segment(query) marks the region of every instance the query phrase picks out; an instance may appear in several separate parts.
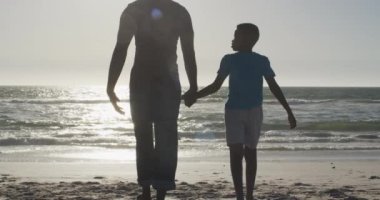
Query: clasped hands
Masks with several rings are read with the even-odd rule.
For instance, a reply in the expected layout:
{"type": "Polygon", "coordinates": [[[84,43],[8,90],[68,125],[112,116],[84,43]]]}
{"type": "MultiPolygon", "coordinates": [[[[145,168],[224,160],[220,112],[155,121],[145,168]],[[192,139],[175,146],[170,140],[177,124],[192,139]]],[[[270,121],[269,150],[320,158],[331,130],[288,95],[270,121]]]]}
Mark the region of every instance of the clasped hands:
{"type": "Polygon", "coordinates": [[[181,99],[183,99],[185,103],[185,104],[187,107],[191,107],[197,100],[197,91],[192,91],[191,90],[187,91],[184,95],[182,95],[181,99]]]}
{"type": "MultiPolygon", "coordinates": [[[[190,90],[180,97],[185,101],[185,104],[187,107],[191,107],[197,100],[196,94],[197,94],[196,90],[190,90]]],[[[119,99],[113,90],[107,90],[107,93],[112,104],[115,110],[120,114],[124,115],[125,113],[123,109],[116,103],[121,101],[119,99]]]]}

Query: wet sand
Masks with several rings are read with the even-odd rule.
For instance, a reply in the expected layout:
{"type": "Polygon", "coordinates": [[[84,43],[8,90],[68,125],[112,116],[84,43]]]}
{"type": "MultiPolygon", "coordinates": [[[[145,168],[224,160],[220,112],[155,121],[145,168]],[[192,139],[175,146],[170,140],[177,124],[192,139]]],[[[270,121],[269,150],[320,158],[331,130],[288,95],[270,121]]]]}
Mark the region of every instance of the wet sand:
{"type": "MultiPolygon", "coordinates": [[[[52,163],[0,162],[0,199],[135,199],[141,190],[136,183],[136,172],[134,163],[52,163]]],[[[260,199],[333,199],[351,200],[360,199],[380,199],[380,161],[363,160],[359,161],[346,160],[340,161],[289,161],[285,160],[281,161],[263,161],[259,164],[257,182],[255,190],[255,198],[260,199]]],[[[168,193],[168,199],[234,199],[233,185],[231,180],[228,162],[220,161],[179,161],[177,173],[177,189],[168,193]]]]}

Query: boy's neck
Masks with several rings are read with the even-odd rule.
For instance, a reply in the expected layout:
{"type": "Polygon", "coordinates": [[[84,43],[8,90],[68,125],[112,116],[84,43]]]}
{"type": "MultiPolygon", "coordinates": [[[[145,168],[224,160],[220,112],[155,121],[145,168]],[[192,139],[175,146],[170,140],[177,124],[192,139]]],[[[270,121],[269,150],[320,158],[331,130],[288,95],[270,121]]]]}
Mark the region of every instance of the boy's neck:
{"type": "Polygon", "coordinates": [[[250,50],[239,50],[236,52],[241,53],[251,53],[252,51],[252,49],[248,49],[250,50]]]}

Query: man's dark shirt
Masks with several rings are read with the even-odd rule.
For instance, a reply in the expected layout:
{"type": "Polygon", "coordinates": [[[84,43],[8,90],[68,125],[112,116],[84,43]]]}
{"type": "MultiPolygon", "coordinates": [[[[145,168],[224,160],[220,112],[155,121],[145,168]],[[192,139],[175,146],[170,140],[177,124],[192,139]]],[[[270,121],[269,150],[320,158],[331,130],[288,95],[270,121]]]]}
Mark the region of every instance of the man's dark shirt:
{"type": "Polygon", "coordinates": [[[146,82],[151,78],[169,78],[179,83],[177,60],[177,45],[179,37],[184,34],[193,34],[192,22],[189,14],[186,9],[177,3],[170,0],[138,0],[128,5],[121,18],[124,18],[136,27],[135,34],[136,54],[131,76],[131,83],[142,81],[143,78],[146,82]]]}

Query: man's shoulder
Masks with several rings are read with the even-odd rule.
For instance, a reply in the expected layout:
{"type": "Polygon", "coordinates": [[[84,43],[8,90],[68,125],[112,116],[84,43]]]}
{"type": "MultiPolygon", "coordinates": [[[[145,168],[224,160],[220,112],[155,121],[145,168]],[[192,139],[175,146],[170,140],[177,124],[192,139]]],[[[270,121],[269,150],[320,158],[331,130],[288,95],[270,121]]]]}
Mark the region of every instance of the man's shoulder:
{"type": "Polygon", "coordinates": [[[178,17],[182,19],[182,18],[186,18],[190,15],[185,7],[180,4],[180,3],[170,0],[167,1],[170,1],[171,6],[171,10],[178,15],[178,17]]]}
{"type": "Polygon", "coordinates": [[[124,12],[125,14],[129,13],[128,14],[133,16],[139,14],[137,13],[141,13],[141,12],[146,5],[145,1],[143,0],[136,0],[136,1],[129,3],[125,9],[124,12]]]}
{"type": "Polygon", "coordinates": [[[178,7],[176,8],[186,10],[186,8],[179,3],[171,0],[167,0],[171,3],[172,6],[178,7]]]}
{"type": "Polygon", "coordinates": [[[151,5],[150,1],[152,0],[137,0],[128,4],[127,9],[141,9],[149,7],[151,5]]]}
{"type": "MultiPolygon", "coordinates": [[[[127,5],[133,7],[140,6],[151,5],[151,2],[149,2],[153,0],[136,0],[136,1],[130,3],[127,5]]],[[[186,8],[179,3],[171,0],[167,0],[167,2],[165,3],[167,3],[171,6],[178,9],[186,10],[186,8]]]]}
{"type": "Polygon", "coordinates": [[[135,8],[141,6],[143,6],[145,2],[146,1],[137,0],[128,4],[127,8],[135,8]]]}
{"type": "MultiPolygon", "coordinates": [[[[144,8],[148,8],[152,6],[151,1],[153,0],[136,0],[136,1],[129,3],[126,9],[131,11],[134,10],[144,10],[144,8]]],[[[165,2],[169,4],[170,11],[171,10],[180,15],[187,15],[188,13],[187,9],[183,6],[177,2],[171,0],[167,0],[167,2],[165,2]]]]}

